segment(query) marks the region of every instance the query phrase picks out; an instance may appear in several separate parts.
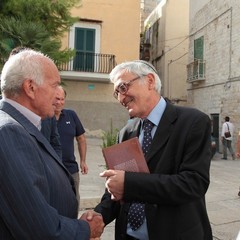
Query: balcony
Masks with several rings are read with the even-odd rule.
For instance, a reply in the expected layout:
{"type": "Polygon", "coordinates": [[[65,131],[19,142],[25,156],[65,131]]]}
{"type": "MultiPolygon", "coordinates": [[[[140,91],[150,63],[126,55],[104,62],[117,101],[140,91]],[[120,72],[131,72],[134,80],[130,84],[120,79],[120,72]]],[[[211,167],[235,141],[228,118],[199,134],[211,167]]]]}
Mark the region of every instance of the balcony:
{"type": "Polygon", "coordinates": [[[194,62],[191,63],[187,65],[187,81],[190,83],[194,82],[203,81],[205,80],[205,69],[206,61],[198,59],[195,59],[194,62]]]}
{"type": "Polygon", "coordinates": [[[77,52],[76,55],[73,60],[68,63],[63,64],[59,64],[58,67],[60,74],[63,79],[83,80],[90,81],[105,81],[103,82],[109,81],[109,76],[108,76],[112,69],[116,66],[115,55],[107,54],[91,53],[81,52],[77,52]]]}
{"type": "MultiPolygon", "coordinates": [[[[57,64],[62,79],[76,80],[95,81],[99,81],[108,82],[109,80],[109,74],[114,67],[116,66],[115,55],[108,54],[90,53],[76,53],[76,55],[73,60],[67,63],[61,64],[57,64]]],[[[2,68],[2,67],[6,61],[7,60],[0,57],[0,72],[2,68]]]]}

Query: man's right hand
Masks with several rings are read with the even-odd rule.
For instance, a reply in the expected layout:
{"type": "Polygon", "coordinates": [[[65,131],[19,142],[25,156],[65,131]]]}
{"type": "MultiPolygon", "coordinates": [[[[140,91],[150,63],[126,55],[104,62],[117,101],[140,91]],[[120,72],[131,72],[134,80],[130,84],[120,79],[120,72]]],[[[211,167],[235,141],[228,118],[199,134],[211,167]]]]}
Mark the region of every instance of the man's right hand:
{"type": "Polygon", "coordinates": [[[96,212],[92,210],[90,210],[86,212],[82,214],[83,215],[79,218],[82,220],[84,220],[88,222],[89,224],[91,233],[90,238],[93,239],[100,239],[100,237],[103,232],[105,224],[104,225],[103,219],[101,214],[96,212]]]}

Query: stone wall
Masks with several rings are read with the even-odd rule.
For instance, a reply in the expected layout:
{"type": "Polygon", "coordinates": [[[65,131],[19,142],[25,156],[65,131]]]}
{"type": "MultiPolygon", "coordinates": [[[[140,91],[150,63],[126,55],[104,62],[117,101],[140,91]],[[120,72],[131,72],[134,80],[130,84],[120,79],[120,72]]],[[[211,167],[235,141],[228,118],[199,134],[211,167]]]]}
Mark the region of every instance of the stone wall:
{"type": "Polygon", "coordinates": [[[230,120],[235,126],[235,131],[233,145],[235,147],[238,133],[240,129],[240,108],[239,104],[240,100],[240,44],[239,30],[240,26],[239,3],[237,1],[223,0],[211,0],[201,9],[199,9],[194,17],[189,18],[194,20],[190,24],[190,39],[189,62],[193,61],[194,44],[194,40],[204,35],[204,59],[206,62],[206,80],[188,85],[188,104],[201,110],[208,114],[210,116],[213,114],[219,114],[219,137],[221,134],[221,128],[225,116],[229,116],[231,120],[230,120]]]}
{"type": "Polygon", "coordinates": [[[68,108],[74,109],[78,115],[86,131],[89,136],[96,136],[100,138],[102,131],[109,131],[111,127],[111,121],[112,123],[113,129],[121,129],[127,122],[129,117],[126,109],[118,103],[97,102],[77,101],[67,101],[65,106],[68,108]]]}

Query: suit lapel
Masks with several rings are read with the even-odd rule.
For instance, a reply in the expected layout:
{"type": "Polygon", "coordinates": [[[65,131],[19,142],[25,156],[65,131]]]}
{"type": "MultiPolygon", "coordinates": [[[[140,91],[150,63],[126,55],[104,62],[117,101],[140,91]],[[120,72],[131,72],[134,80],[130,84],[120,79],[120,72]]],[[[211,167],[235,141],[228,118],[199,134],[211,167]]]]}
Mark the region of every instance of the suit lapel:
{"type": "Polygon", "coordinates": [[[170,135],[173,130],[173,122],[176,120],[177,116],[176,110],[174,106],[168,103],[160,121],[154,136],[151,147],[148,154],[146,156],[146,161],[149,162],[156,152],[163,148],[165,144],[169,138],[170,135]]]}
{"type": "Polygon", "coordinates": [[[20,112],[7,102],[1,101],[0,108],[2,110],[8,114],[13,118],[21,125],[25,128],[25,130],[39,142],[51,155],[61,166],[65,168],[61,161],[61,160],[50,144],[40,131],[23,115],[20,112]]]}
{"type": "Polygon", "coordinates": [[[131,138],[138,137],[140,132],[141,123],[140,118],[136,118],[131,120],[132,122],[130,123],[120,131],[119,136],[118,142],[121,142],[131,138]]]}

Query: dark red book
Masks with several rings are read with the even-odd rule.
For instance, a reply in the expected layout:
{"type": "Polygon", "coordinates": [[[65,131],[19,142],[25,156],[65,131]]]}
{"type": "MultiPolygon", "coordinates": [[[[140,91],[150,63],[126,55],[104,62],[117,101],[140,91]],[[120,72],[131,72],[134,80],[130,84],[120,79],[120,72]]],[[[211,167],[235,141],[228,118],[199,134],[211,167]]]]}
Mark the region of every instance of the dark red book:
{"type": "Polygon", "coordinates": [[[102,149],[103,154],[108,169],[118,170],[122,170],[130,172],[145,172],[149,173],[149,171],[141,146],[137,137],[135,137],[120,143],[102,149]]]}

